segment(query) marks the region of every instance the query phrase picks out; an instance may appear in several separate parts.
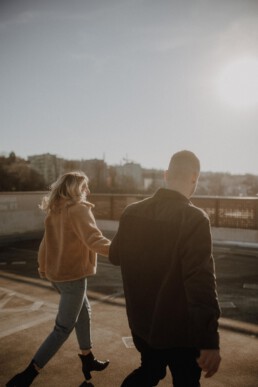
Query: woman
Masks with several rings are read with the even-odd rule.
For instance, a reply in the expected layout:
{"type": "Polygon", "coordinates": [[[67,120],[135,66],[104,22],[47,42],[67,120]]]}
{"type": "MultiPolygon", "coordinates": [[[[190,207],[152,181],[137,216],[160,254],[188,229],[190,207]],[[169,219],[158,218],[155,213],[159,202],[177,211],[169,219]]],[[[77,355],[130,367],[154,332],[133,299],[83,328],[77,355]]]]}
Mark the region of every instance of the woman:
{"type": "Polygon", "coordinates": [[[98,228],[91,209],[94,206],[85,199],[90,192],[88,186],[88,178],[82,171],[65,173],[51,187],[49,194],[43,198],[40,208],[46,212],[44,235],[39,248],[38,259],[40,277],[49,279],[60,294],[60,301],[54,329],[42,344],[34,356],[30,364],[23,372],[16,375],[7,383],[8,387],[20,386],[25,387],[30,386],[34,379],[67,339],[74,328],[76,333],[77,339],[81,352],[79,356],[82,362],[82,370],[86,380],[91,378],[91,371],[101,371],[109,365],[109,360],[103,362],[95,359],[91,351],[92,345],[90,331],[90,321],[91,309],[86,293],[88,276],[96,274],[97,262],[97,253],[107,256],[109,251],[110,241],[104,237],[98,228]]]}

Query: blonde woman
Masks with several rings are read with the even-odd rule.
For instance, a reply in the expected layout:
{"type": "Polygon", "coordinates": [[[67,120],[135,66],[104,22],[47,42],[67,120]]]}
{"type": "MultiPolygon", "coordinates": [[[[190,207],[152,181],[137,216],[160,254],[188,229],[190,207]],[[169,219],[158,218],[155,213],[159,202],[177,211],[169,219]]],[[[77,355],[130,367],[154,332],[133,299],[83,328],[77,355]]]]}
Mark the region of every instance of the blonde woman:
{"type": "Polygon", "coordinates": [[[16,386],[29,387],[39,372],[55,354],[67,339],[74,328],[81,352],[79,356],[82,362],[82,370],[86,380],[91,379],[91,371],[102,371],[110,364],[108,360],[102,362],[96,359],[91,352],[92,344],[90,330],[90,322],[91,308],[86,294],[87,286],[87,277],[96,274],[97,262],[97,253],[108,256],[110,241],[104,237],[98,228],[92,212],[93,205],[86,200],[89,193],[87,176],[81,171],[65,173],[51,187],[49,194],[43,198],[40,208],[46,212],[44,235],[39,248],[38,259],[40,276],[49,280],[60,294],[60,302],[54,328],[37,351],[28,367],[22,372],[16,375],[7,383],[7,387],[16,386]]]}

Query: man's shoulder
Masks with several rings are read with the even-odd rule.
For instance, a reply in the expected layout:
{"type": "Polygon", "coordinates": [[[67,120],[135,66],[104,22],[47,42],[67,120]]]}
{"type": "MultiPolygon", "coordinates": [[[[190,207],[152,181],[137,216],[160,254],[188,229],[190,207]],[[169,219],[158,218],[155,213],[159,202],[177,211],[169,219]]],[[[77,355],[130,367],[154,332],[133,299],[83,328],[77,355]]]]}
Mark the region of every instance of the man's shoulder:
{"type": "Polygon", "coordinates": [[[131,214],[136,213],[142,209],[143,209],[151,203],[152,199],[152,197],[149,197],[145,198],[136,202],[132,203],[128,205],[127,206],[124,211],[123,215],[127,215],[131,214]]]}
{"type": "Polygon", "coordinates": [[[204,210],[201,208],[196,206],[190,201],[188,204],[187,208],[188,214],[195,218],[198,220],[204,219],[209,220],[209,217],[205,210],[204,210]]]}

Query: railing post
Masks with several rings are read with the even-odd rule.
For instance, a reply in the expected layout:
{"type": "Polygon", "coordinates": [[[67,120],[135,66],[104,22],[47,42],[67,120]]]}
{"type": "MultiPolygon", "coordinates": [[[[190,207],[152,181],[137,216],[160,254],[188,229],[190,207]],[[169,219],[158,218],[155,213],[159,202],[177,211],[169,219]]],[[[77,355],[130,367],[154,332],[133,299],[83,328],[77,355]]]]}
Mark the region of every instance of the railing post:
{"type": "Polygon", "coordinates": [[[254,207],[255,221],[255,229],[258,230],[258,199],[257,200],[256,198],[254,207]]]}
{"type": "Polygon", "coordinates": [[[110,218],[111,220],[115,220],[114,217],[114,195],[111,194],[110,197],[110,218]]]}
{"type": "Polygon", "coordinates": [[[215,203],[215,227],[219,227],[219,218],[220,200],[219,198],[216,198],[215,203]]]}

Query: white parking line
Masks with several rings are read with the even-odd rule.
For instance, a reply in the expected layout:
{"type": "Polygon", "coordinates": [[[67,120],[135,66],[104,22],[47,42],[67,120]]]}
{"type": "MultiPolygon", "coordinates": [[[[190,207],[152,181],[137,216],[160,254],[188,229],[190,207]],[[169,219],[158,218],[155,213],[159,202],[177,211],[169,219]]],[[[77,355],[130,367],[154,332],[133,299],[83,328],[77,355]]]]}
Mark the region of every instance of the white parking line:
{"type": "Polygon", "coordinates": [[[35,319],[35,317],[33,320],[23,324],[20,324],[19,326],[9,329],[4,330],[0,332],[0,338],[2,338],[18,332],[40,324],[42,323],[50,320],[53,319],[53,314],[47,313],[44,314],[44,315],[40,317],[35,319]]]}
{"type": "Polygon", "coordinates": [[[10,292],[6,294],[5,295],[1,302],[0,303],[0,309],[4,307],[11,299],[15,293],[14,292],[10,292]]]}
{"type": "MultiPolygon", "coordinates": [[[[40,324],[47,321],[54,319],[58,309],[58,305],[50,302],[43,301],[31,296],[16,292],[6,288],[0,287],[0,293],[2,293],[2,299],[0,303],[0,315],[5,316],[5,319],[2,319],[2,324],[0,324],[0,339],[7,336],[40,324]],[[14,301],[17,305],[17,299],[28,301],[27,305],[23,305],[15,307],[11,306],[11,302],[14,301]],[[7,319],[8,313],[15,323],[15,326],[11,327],[3,321],[7,319]],[[15,313],[26,313],[20,316],[15,317],[15,313]],[[35,311],[39,311],[41,314],[35,317],[35,311]],[[8,302],[10,302],[10,307],[8,307],[8,302]]],[[[112,294],[101,297],[98,300],[91,302],[91,305],[95,305],[124,295],[124,291],[120,291],[112,294]]],[[[89,294],[90,297],[90,291],[89,294]]]]}
{"type": "Polygon", "coordinates": [[[11,264],[14,265],[24,265],[28,262],[24,261],[12,261],[11,264]]]}
{"type": "Polygon", "coordinates": [[[90,301],[91,306],[92,305],[94,305],[107,301],[105,300],[110,300],[124,295],[124,292],[122,291],[123,292],[119,291],[121,292],[116,292],[112,294],[103,296],[104,297],[100,297],[98,300],[94,301],[90,301]]]}
{"type": "Polygon", "coordinates": [[[58,305],[53,303],[43,301],[33,297],[23,294],[16,292],[6,288],[0,287],[0,291],[2,298],[0,305],[0,316],[5,316],[6,317],[0,320],[0,338],[5,337],[23,330],[40,324],[49,320],[53,320],[55,316],[58,309],[58,305]],[[12,300],[16,304],[18,299],[23,300],[20,306],[14,307],[12,305],[12,300]],[[7,324],[9,314],[13,327],[7,324]],[[35,317],[35,311],[38,311],[40,314],[35,317]],[[24,300],[27,301],[27,305],[22,305],[24,304],[24,300]],[[7,306],[10,301],[10,307],[7,306]]]}
{"type": "Polygon", "coordinates": [[[35,311],[40,309],[44,304],[44,302],[42,301],[37,301],[35,302],[34,302],[30,308],[31,311],[35,311]]]}
{"type": "Polygon", "coordinates": [[[112,268],[114,268],[114,265],[110,264],[112,263],[98,262],[98,265],[101,266],[112,268]]]}
{"type": "MultiPolygon", "coordinates": [[[[0,287],[0,291],[2,291],[4,293],[10,295],[8,294],[14,295],[25,300],[30,301],[34,303],[34,302],[39,301],[38,299],[24,294],[9,290],[9,289],[2,287],[0,287]]],[[[48,302],[44,302],[42,303],[48,307],[52,308],[56,308],[57,306],[57,304],[52,303],[48,302]]]]}
{"type": "Polygon", "coordinates": [[[225,302],[220,302],[219,304],[221,308],[236,308],[236,306],[233,302],[227,301],[225,302]]]}
{"type": "Polygon", "coordinates": [[[250,284],[245,284],[244,283],[243,288],[246,289],[258,290],[258,284],[253,283],[255,284],[248,283],[250,284]]]}
{"type": "Polygon", "coordinates": [[[129,337],[122,337],[122,340],[126,348],[135,348],[135,346],[132,338],[131,336],[129,337]]]}

